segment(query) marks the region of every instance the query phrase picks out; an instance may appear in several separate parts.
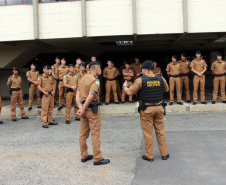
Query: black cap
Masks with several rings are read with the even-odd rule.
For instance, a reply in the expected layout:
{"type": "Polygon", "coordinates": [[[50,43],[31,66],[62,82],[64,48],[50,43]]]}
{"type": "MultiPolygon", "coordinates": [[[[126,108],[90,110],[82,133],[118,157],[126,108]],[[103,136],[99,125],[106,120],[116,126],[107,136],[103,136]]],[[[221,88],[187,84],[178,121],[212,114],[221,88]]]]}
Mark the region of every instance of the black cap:
{"type": "Polygon", "coordinates": [[[172,55],[172,59],[173,58],[177,59],[177,56],[176,55],[172,55]]]}
{"type": "Polygon", "coordinates": [[[222,54],[221,53],[217,53],[217,56],[221,56],[222,58],[222,54]]]}
{"type": "Polygon", "coordinates": [[[66,58],[65,58],[60,59],[66,61],[66,58]]]}
{"type": "Polygon", "coordinates": [[[184,53],[180,54],[184,57],[187,57],[186,53],[184,53]]]}
{"type": "Polygon", "coordinates": [[[49,66],[48,65],[44,65],[43,68],[44,69],[49,69],[49,66]]]}
{"type": "Polygon", "coordinates": [[[76,67],[72,64],[67,65],[70,67],[68,68],[72,67],[76,67]]]}
{"type": "Polygon", "coordinates": [[[12,70],[18,70],[16,71],[20,70],[16,67],[13,67],[12,70]]]}
{"type": "Polygon", "coordinates": [[[146,60],[142,65],[142,69],[149,69],[153,70],[154,69],[154,65],[152,61],[148,60],[146,60]]]}
{"type": "Polygon", "coordinates": [[[48,66],[49,71],[51,69],[53,68],[50,66],[48,66]]]}
{"type": "Polygon", "coordinates": [[[86,67],[85,63],[82,62],[80,65],[81,66],[86,67]]]}
{"type": "Polygon", "coordinates": [[[59,55],[58,57],[57,55],[55,59],[60,59],[59,55]]]}
{"type": "Polygon", "coordinates": [[[31,65],[36,66],[36,64],[35,63],[31,63],[31,65]]]}
{"type": "Polygon", "coordinates": [[[97,58],[96,57],[95,55],[92,55],[91,58],[93,57],[97,58]]]}
{"type": "Polygon", "coordinates": [[[196,51],[196,54],[201,54],[201,51],[196,51]]]}
{"type": "Polygon", "coordinates": [[[131,62],[126,60],[125,63],[126,64],[130,65],[131,63],[131,62]]]}
{"type": "Polygon", "coordinates": [[[91,62],[89,65],[89,68],[94,65],[99,65],[100,67],[100,63],[96,61],[93,61],[95,62],[91,62]]]}

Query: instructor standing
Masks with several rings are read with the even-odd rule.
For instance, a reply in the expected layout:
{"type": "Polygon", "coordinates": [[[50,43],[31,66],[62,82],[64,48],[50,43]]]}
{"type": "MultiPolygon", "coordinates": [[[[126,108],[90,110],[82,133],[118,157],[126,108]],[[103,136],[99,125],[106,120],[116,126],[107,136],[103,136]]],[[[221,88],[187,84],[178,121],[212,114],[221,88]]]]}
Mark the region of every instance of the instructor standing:
{"type": "Polygon", "coordinates": [[[137,94],[135,93],[139,92],[139,104],[140,102],[139,108],[141,125],[143,132],[145,140],[145,155],[142,156],[142,159],[152,162],[154,161],[153,144],[153,127],[154,127],[161,155],[163,160],[167,160],[169,157],[166,140],[164,125],[164,115],[163,100],[164,92],[170,91],[168,85],[165,79],[162,77],[153,73],[154,65],[149,59],[143,63],[142,68],[142,72],[143,76],[135,81],[133,85],[128,88],[128,83],[127,81],[122,85],[127,94],[130,95],[137,94]]]}

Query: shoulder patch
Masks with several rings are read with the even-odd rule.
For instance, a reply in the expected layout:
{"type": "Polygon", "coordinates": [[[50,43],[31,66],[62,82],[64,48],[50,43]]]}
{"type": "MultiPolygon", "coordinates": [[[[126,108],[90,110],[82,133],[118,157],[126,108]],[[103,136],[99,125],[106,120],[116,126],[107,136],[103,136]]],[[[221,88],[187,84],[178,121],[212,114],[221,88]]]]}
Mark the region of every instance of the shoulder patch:
{"type": "Polygon", "coordinates": [[[29,74],[29,72],[26,73],[29,74]]]}
{"type": "Polygon", "coordinates": [[[37,79],[40,80],[40,78],[37,79]]]}
{"type": "Polygon", "coordinates": [[[7,80],[10,81],[10,79],[7,80]]]}
{"type": "Polygon", "coordinates": [[[66,75],[63,77],[66,78],[66,75]]]}
{"type": "Polygon", "coordinates": [[[99,85],[99,81],[96,81],[95,84],[99,85]]]}

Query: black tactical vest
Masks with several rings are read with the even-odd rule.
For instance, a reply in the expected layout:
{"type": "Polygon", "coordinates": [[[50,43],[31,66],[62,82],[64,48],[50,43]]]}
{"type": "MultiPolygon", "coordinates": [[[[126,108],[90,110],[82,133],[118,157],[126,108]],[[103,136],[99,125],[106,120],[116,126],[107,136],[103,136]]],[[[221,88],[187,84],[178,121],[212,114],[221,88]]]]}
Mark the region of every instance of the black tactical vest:
{"type": "Polygon", "coordinates": [[[163,101],[164,91],[164,82],[162,77],[158,75],[157,75],[154,77],[149,77],[145,75],[144,75],[140,78],[142,78],[142,87],[140,91],[139,92],[139,100],[141,100],[146,103],[157,103],[161,101],[163,101]]]}

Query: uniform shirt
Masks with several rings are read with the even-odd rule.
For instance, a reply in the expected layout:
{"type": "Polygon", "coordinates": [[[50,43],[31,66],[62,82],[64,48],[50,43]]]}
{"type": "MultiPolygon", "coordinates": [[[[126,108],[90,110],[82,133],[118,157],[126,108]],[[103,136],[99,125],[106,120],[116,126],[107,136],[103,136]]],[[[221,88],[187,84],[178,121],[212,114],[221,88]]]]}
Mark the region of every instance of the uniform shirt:
{"type": "Polygon", "coordinates": [[[68,73],[68,66],[65,65],[64,67],[62,66],[58,67],[56,70],[56,75],[58,75],[58,78],[62,80],[64,76],[68,73]]]}
{"type": "Polygon", "coordinates": [[[42,89],[46,92],[48,92],[52,91],[53,79],[53,77],[48,75],[42,74],[44,75],[40,75],[38,78],[38,85],[40,85],[42,89]]]}
{"type": "Polygon", "coordinates": [[[18,75],[14,76],[16,75],[13,75],[9,77],[7,83],[8,86],[11,86],[11,88],[17,88],[15,89],[20,88],[21,88],[22,80],[22,78],[18,75]]]}
{"type": "MultiPolygon", "coordinates": [[[[138,78],[130,87],[129,89],[131,93],[136,94],[140,89],[141,91],[142,85],[142,78],[138,78]]],[[[164,90],[165,92],[169,90],[169,87],[165,79],[162,77],[164,82],[164,90]]],[[[153,72],[147,75],[149,77],[154,77],[156,76],[153,72]]]]}
{"type": "Polygon", "coordinates": [[[212,70],[214,74],[224,74],[226,71],[226,65],[225,61],[221,61],[223,60],[219,61],[217,60],[212,64],[211,69],[212,70]]]}
{"type": "Polygon", "coordinates": [[[104,70],[103,74],[107,77],[106,78],[110,79],[114,79],[116,77],[116,73],[118,76],[119,72],[116,67],[111,67],[113,68],[106,67],[104,70]]]}
{"type": "Polygon", "coordinates": [[[189,73],[190,69],[190,65],[191,65],[190,61],[186,60],[182,61],[184,60],[181,60],[177,62],[180,64],[180,69],[182,74],[186,74],[189,73]]]}
{"type": "Polygon", "coordinates": [[[135,64],[137,63],[134,63],[132,64],[131,65],[132,70],[133,68],[134,74],[135,75],[142,72],[142,64],[141,63],[135,64]]]}
{"type": "Polygon", "coordinates": [[[26,73],[26,77],[30,77],[32,81],[37,81],[39,74],[39,72],[34,70],[35,71],[31,70],[26,73]]]}
{"type": "Polygon", "coordinates": [[[168,71],[170,75],[179,75],[180,73],[180,64],[178,62],[174,63],[172,62],[168,64],[166,69],[167,73],[168,71]]]}
{"type": "Polygon", "coordinates": [[[157,67],[152,70],[154,74],[155,73],[159,73],[159,70],[161,74],[161,68],[159,67],[157,67]]]}
{"type": "Polygon", "coordinates": [[[127,80],[131,80],[132,78],[134,75],[133,70],[131,69],[123,69],[122,72],[129,73],[133,75],[133,76],[124,75],[123,74],[123,78],[127,80]]]}
{"type": "Polygon", "coordinates": [[[98,101],[99,103],[99,99],[100,83],[98,77],[95,76],[91,74],[88,74],[84,76],[81,80],[79,84],[78,89],[80,92],[80,98],[81,102],[85,101],[87,98],[90,92],[90,91],[94,91],[97,93],[94,96],[93,101],[98,101]]]}
{"type": "Polygon", "coordinates": [[[201,59],[197,59],[197,58],[193,60],[192,60],[191,64],[191,68],[192,68],[199,73],[203,71],[206,66],[207,68],[207,65],[205,61],[206,60],[201,59]]]}
{"type": "Polygon", "coordinates": [[[87,74],[86,71],[80,71],[77,78],[76,79],[76,85],[78,85],[83,77],[87,74]]]}
{"type": "Polygon", "coordinates": [[[56,70],[57,72],[58,67],[60,67],[60,64],[54,64],[52,67],[52,71],[54,74],[55,76],[56,74],[56,70]]]}
{"type": "Polygon", "coordinates": [[[65,75],[63,81],[70,86],[76,86],[76,80],[78,76],[79,75],[70,72],[69,73],[65,75]]]}

